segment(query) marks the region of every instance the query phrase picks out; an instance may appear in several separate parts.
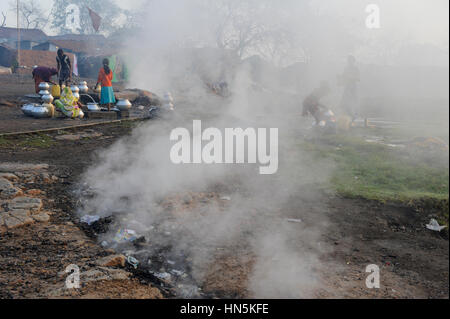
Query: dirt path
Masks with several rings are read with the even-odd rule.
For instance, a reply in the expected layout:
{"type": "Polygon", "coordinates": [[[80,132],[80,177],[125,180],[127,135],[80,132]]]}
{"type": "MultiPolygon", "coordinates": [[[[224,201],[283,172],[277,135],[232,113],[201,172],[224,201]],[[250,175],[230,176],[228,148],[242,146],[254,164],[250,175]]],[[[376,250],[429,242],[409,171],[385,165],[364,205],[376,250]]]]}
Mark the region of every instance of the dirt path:
{"type": "MultiPolygon", "coordinates": [[[[424,225],[429,221],[429,216],[405,207],[327,196],[319,205],[309,199],[308,190],[303,190],[282,209],[282,216],[289,218],[299,218],[303,222],[290,225],[299,234],[314,226],[314,214],[322,213],[326,218],[326,225],[321,225],[326,231],[310,245],[322,245],[327,248],[320,256],[324,266],[321,270],[321,289],[315,293],[315,297],[326,298],[448,298],[448,239],[437,233],[427,230],[424,225]],[[381,270],[381,289],[366,289],[365,280],[368,274],[364,271],[369,264],[377,264],[381,270]]],[[[38,188],[46,192],[42,195],[45,210],[51,212],[50,223],[34,223],[28,226],[11,230],[0,236],[0,297],[12,298],[45,297],[125,297],[136,298],[160,297],[159,292],[146,283],[142,283],[136,278],[131,280],[122,278],[123,273],[109,275],[108,280],[93,280],[76,292],[68,292],[61,288],[65,277],[60,275],[68,264],[79,263],[83,271],[99,270],[96,261],[114,252],[106,251],[82,232],[74,215],[68,192],[85,168],[89,166],[95,158],[95,152],[112,144],[118,137],[128,133],[130,129],[121,125],[97,127],[96,132],[102,133],[100,137],[68,141],[55,140],[50,149],[10,147],[3,148],[0,154],[0,162],[29,163],[49,163],[48,174],[57,178],[57,182],[45,183],[38,176],[32,185],[21,180],[18,184],[23,184],[23,190],[38,188]]],[[[247,285],[248,275],[252,268],[252,254],[238,248],[234,253],[226,252],[218,256],[220,262],[215,265],[206,281],[204,289],[222,297],[248,297],[247,285]],[[242,252],[242,256],[236,256],[236,251],[242,252]]],[[[292,241],[297,241],[294,235],[292,241]]]]}

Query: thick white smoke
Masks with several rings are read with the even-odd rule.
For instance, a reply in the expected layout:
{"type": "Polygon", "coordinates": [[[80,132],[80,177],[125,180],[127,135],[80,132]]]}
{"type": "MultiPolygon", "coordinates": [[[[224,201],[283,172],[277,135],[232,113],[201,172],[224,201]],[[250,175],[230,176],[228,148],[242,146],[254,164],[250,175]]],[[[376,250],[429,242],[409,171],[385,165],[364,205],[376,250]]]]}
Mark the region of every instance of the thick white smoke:
{"type": "MultiPolygon", "coordinates": [[[[130,135],[99,154],[98,163],[87,170],[82,181],[97,191],[97,196],[88,202],[82,213],[108,215],[115,213],[124,214],[123,225],[144,234],[154,248],[170,243],[174,253],[188,254],[194,278],[199,285],[208,281],[211,267],[227,254],[251,256],[252,265],[246,286],[249,297],[283,297],[290,298],[313,297],[320,284],[320,255],[326,247],[319,247],[320,236],[326,226],[326,218],[318,212],[327,198],[312,186],[326,182],[333,167],[330,163],[314,161],[299,150],[298,141],[301,137],[300,111],[302,98],[323,79],[335,79],[349,54],[356,54],[361,59],[372,55],[365,54],[374,43],[388,53],[389,42],[381,36],[368,44],[363,23],[366,14],[360,1],[342,1],[342,6],[320,6],[314,1],[246,1],[259,10],[255,19],[270,20],[264,27],[288,29],[287,40],[276,48],[292,62],[309,62],[299,86],[279,74],[283,66],[267,67],[255,75],[251,60],[241,60],[257,52],[269,58],[272,47],[261,50],[261,40],[239,57],[238,51],[217,48],[217,31],[224,18],[223,4],[238,5],[241,1],[230,0],[212,1],[177,0],[173,1],[152,1],[145,5],[146,20],[142,22],[142,32],[129,39],[125,54],[132,59],[130,87],[138,87],[161,93],[169,89],[174,94],[177,114],[171,121],[152,121],[144,123],[130,135]],[[194,119],[203,121],[204,127],[275,127],[280,129],[279,146],[280,169],[275,176],[260,176],[256,165],[173,165],[169,156],[172,144],[169,140],[170,131],[179,126],[190,128],[194,119]],[[166,212],[160,203],[166,198],[182,193],[186,202],[192,201],[188,193],[212,192],[228,199],[211,200],[203,206],[185,207],[183,212],[174,216],[166,212]],[[219,98],[209,92],[205,83],[228,81],[232,97],[227,99],[219,98]],[[345,11],[357,18],[357,30],[347,30],[355,24],[355,19],[347,21],[345,11]],[[302,220],[296,224],[287,222],[288,218],[302,220]],[[286,43],[297,44],[304,47],[285,47],[286,43]],[[152,231],[155,225],[164,232],[152,231]]],[[[244,13],[237,11],[243,24],[248,23],[244,13]]],[[[330,100],[331,105],[338,105],[336,93],[330,100]]],[[[274,34],[266,32],[267,39],[274,39],[274,34]]],[[[235,37],[230,36],[230,41],[237,41],[235,37]]],[[[272,62],[281,60],[278,55],[272,62]]]]}

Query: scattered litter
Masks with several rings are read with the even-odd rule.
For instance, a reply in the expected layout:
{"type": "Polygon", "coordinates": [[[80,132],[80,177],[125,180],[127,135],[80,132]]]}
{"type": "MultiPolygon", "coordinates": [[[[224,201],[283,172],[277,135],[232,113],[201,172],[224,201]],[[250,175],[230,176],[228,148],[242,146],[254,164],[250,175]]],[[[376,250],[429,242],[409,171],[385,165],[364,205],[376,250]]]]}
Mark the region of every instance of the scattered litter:
{"type": "Polygon", "coordinates": [[[86,215],[82,217],[81,217],[80,221],[89,225],[89,226],[94,223],[100,220],[100,216],[96,215],[86,215]]]}
{"type": "Polygon", "coordinates": [[[287,222],[296,223],[301,223],[304,222],[300,219],[286,219],[287,222]]]}
{"type": "Polygon", "coordinates": [[[169,280],[171,279],[171,275],[169,273],[165,272],[161,273],[154,273],[154,276],[160,279],[165,280],[169,280]]]}
{"type": "Polygon", "coordinates": [[[440,226],[436,219],[431,219],[430,223],[426,225],[427,229],[434,231],[438,231],[439,232],[446,228],[448,226],[440,226]]]}
{"type": "Polygon", "coordinates": [[[126,229],[119,229],[115,235],[113,239],[116,243],[122,243],[131,242],[137,239],[137,234],[134,230],[126,229]]]}
{"type": "Polygon", "coordinates": [[[231,201],[231,197],[227,196],[224,196],[219,199],[226,201],[231,201]]]}
{"type": "Polygon", "coordinates": [[[171,265],[175,265],[175,262],[170,260],[167,260],[167,263],[171,265]]]}
{"type": "Polygon", "coordinates": [[[128,256],[127,258],[127,262],[136,269],[138,268],[139,262],[137,259],[131,256],[128,256]]]}
{"type": "Polygon", "coordinates": [[[109,245],[107,241],[102,241],[101,244],[102,247],[107,247],[109,245]]]}
{"type": "Polygon", "coordinates": [[[368,143],[370,143],[382,145],[393,148],[405,148],[406,146],[407,145],[398,144],[388,143],[383,140],[383,138],[378,137],[374,137],[372,138],[364,140],[368,143]]]}
{"type": "Polygon", "coordinates": [[[179,277],[180,277],[185,273],[182,271],[177,270],[173,269],[175,270],[171,270],[171,273],[179,277]]]}

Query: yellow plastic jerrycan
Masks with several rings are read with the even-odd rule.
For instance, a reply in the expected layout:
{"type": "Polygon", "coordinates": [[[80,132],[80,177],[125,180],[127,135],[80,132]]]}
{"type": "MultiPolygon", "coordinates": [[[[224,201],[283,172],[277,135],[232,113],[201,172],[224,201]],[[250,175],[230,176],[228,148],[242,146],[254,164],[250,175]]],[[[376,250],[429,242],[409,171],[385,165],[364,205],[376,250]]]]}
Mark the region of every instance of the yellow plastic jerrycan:
{"type": "Polygon", "coordinates": [[[59,85],[53,85],[51,89],[51,95],[55,98],[59,98],[61,94],[61,89],[59,85]]]}

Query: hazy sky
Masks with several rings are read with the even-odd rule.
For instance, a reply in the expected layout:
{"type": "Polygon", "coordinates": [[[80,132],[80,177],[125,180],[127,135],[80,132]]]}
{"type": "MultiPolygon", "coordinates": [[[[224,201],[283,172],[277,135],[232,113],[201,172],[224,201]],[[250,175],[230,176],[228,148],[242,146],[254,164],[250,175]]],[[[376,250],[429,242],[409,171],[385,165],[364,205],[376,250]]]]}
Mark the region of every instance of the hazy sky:
{"type": "MultiPolygon", "coordinates": [[[[14,12],[10,11],[11,5],[11,3],[15,3],[17,1],[13,0],[0,0],[0,11],[3,12],[8,12],[7,22],[7,26],[10,27],[16,27],[16,17],[14,12]]],[[[113,0],[119,7],[132,6],[138,6],[142,4],[143,2],[147,0],[113,0]]],[[[44,8],[48,8],[49,12],[51,8],[54,0],[38,0],[38,1],[41,5],[44,8]]]]}
{"type": "MultiPolygon", "coordinates": [[[[336,1],[320,0],[313,0],[316,6],[333,14],[349,24],[353,21],[360,21],[361,17],[365,16],[364,10],[367,4],[375,3],[379,5],[381,9],[381,19],[382,27],[379,34],[385,33],[390,37],[394,31],[397,38],[403,38],[408,41],[422,43],[432,43],[448,51],[449,35],[449,0],[340,0],[336,1]]],[[[16,27],[16,21],[15,14],[9,10],[11,2],[16,2],[13,0],[0,0],[0,11],[8,12],[7,26],[12,27],[16,27]]],[[[142,4],[147,0],[112,0],[122,7],[128,6],[137,7],[142,4]]],[[[43,7],[50,10],[53,0],[39,0],[43,7]]]]}

